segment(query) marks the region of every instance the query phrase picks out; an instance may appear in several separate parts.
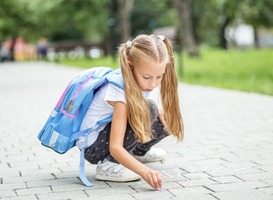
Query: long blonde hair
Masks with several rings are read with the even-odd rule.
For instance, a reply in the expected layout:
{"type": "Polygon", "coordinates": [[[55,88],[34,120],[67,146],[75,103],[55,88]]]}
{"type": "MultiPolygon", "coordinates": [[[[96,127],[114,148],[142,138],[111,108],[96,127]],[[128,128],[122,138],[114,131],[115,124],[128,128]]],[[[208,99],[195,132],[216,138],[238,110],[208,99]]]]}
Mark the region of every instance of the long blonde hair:
{"type": "Polygon", "coordinates": [[[128,120],[139,142],[148,142],[152,137],[150,112],[147,100],[143,97],[141,89],[138,86],[132,71],[132,67],[136,66],[141,61],[153,61],[159,63],[167,62],[166,67],[161,83],[161,98],[167,126],[165,128],[169,133],[174,135],[179,142],[183,139],[184,131],[182,117],[180,112],[178,94],[178,82],[175,71],[174,58],[171,43],[167,38],[153,35],[140,35],[133,40],[122,44],[119,46],[119,54],[122,73],[124,81],[126,99],[129,111],[128,120]]]}

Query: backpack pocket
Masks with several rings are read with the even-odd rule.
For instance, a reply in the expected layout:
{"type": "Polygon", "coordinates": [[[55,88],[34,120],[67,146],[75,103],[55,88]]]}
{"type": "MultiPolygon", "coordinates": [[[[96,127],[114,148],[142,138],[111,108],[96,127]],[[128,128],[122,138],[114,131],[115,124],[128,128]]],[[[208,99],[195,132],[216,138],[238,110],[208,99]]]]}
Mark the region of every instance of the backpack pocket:
{"type": "Polygon", "coordinates": [[[42,144],[47,147],[48,147],[61,154],[62,154],[69,150],[73,145],[74,147],[74,142],[70,142],[70,137],[67,137],[59,133],[55,128],[55,127],[50,124],[51,125],[48,125],[42,134],[40,139],[42,144]]]}

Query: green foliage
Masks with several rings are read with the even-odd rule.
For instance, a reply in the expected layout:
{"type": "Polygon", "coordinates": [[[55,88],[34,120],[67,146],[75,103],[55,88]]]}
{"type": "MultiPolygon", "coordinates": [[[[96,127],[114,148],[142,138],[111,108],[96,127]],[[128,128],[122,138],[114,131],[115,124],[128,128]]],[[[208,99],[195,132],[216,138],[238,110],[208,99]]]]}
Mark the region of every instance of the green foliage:
{"type": "MultiPolygon", "coordinates": [[[[273,53],[273,49],[253,50],[231,50],[227,51],[212,49],[202,49],[202,56],[200,59],[192,58],[185,56],[183,57],[184,75],[179,79],[183,82],[210,86],[244,91],[261,93],[264,94],[273,95],[273,61],[272,57],[273,53]]],[[[119,66],[118,59],[114,60],[110,57],[105,57],[107,58],[72,60],[61,60],[60,63],[71,66],[86,68],[97,66],[108,66],[116,69],[119,66]]],[[[176,55],[176,60],[178,59],[176,55]]]]}
{"type": "Polygon", "coordinates": [[[221,34],[224,34],[220,31],[234,21],[239,11],[238,5],[244,0],[209,0],[205,2],[201,2],[197,0],[191,0],[192,19],[196,36],[200,44],[207,44],[215,47],[217,46],[221,46],[221,34]]]}
{"type": "Polygon", "coordinates": [[[196,36],[200,44],[206,44],[214,46],[220,46],[220,31],[227,21],[227,26],[231,25],[237,21],[244,22],[252,25],[257,28],[258,27],[265,26],[269,27],[273,25],[273,14],[272,10],[273,6],[273,1],[271,0],[213,0],[209,0],[205,2],[201,2],[197,0],[191,0],[192,19],[196,36]]]}
{"type": "MultiPolygon", "coordinates": [[[[87,40],[91,37],[101,41],[105,35],[107,31],[107,10],[105,10],[106,0],[97,1],[91,0],[80,1],[76,0],[57,0],[59,1],[54,1],[44,6],[43,13],[41,13],[39,26],[40,34],[49,37],[52,41],[71,40],[87,40]],[[51,4],[51,6],[48,5],[51,4]]],[[[41,4],[45,1],[39,0],[41,4]]]]}
{"type": "Polygon", "coordinates": [[[105,9],[108,0],[86,0],[82,1],[74,0],[56,0],[52,1],[36,0],[0,0],[0,37],[8,37],[12,35],[24,36],[24,38],[37,38],[44,36],[52,40],[87,40],[91,38],[94,40],[103,40],[107,32],[107,9],[105,9]]]}
{"type": "Polygon", "coordinates": [[[151,33],[154,28],[164,26],[173,26],[177,24],[175,14],[175,12],[169,4],[168,0],[163,0],[159,1],[155,0],[136,0],[138,1],[134,1],[134,7],[132,13],[131,22],[132,20],[132,35],[137,35],[141,33],[151,33]]]}
{"type": "Polygon", "coordinates": [[[194,32],[198,43],[209,44],[213,46],[217,46],[218,44],[219,24],[221,17],[219,17],[219,9],[218,5],[215,0],[211,0],[206,3],[202,3],[201,4],[199,0],[192,0],[191,3],[191,15],[193,26],[194,32]],[[218,15],[217,17],[215,16],[218,15]]]}
{"type": "Polygon", "coordinates": [[[273,25],[273,14],[272,10],[273,6],[273,1],[271,0],[258,0],[260,1],[252,0],[244,0],[244,2],[240,7],[242,18],[248,23],[256,27],[259,26],[265,26],[269,27],[273,25]]]}
{"type": "Polygon", "coordinates": [[[25,3],[19,3],[15,0],[1,0],[0,3],[0,38],[14,37],[21,36],[25,36],[25,38],[28,38],[28,36],[31,31],[35,25],[34,24],[31,17],[31,12],[25,3]]]}

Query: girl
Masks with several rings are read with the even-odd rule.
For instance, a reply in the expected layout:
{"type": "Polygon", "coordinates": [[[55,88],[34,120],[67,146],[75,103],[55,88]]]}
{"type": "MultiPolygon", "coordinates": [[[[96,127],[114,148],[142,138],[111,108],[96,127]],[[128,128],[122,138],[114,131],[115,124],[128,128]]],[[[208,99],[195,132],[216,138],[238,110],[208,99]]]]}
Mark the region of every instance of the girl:
{"type": "MultiPolygon", "coordinates": [[[[122,76],[124,83],[124,90],[114,85],[109,83],[103,86],[95,95],[84,118],[81,126],[81,130],[91,127],[100,119],[110,113],[112,114],[112,122],[88,135],[88,143],[91,145],[85,149],[85,159],[93,164],[97,164],[96,178],[100,180],[123,182],[137,180],[142,178],[155,189],[162,189],[162,180],[158,171],[151,169],[142,163],[164,160],[165,150],[151,147],[170,134],[175,136],[179,142],[183,139],[183,126],[182,119],[179,107],[178,93],[177,89],[178,83],[175,72],[174,60],[172,48],[169,40],[163,36],[147,35],[140,35],[133,40],[120,45],[119,52],[122,76]],[[160,84],[161,98],[163,109],[158,111],[156,104],[152,100],[148,100],[149,93],[160,84]]],[[[86,138],[80,138],[77,144],[81,149],[81,142],[86,138]]]]}

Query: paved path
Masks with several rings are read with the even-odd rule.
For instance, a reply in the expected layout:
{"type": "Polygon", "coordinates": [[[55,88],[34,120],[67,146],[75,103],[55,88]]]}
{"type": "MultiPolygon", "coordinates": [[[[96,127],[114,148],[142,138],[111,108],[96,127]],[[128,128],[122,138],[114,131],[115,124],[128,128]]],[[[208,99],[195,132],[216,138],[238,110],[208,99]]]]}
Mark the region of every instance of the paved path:
{"type": "Polygon", "coordinates": [[[169,156],[164,162],[149,164],[161,172],[164,182],[162,191],[154,191],[143,181],[128,183],[103,182],[94,180],[95,166],[87,164],[87,175],[96,185],[92,188],[87,188],[81,184],[78,178],[79,151],[75,148],[62,156],[40,145],[36,137],[40,129],[67,83],[80,70],[47,63],[0,63],[0,70],[0,177],[0,200],[10,199],[37,200],[59,199],[134,200],[165,200],[169,199],[178,200],[235,200],[273,200],[273,97],[205,87],[182,84],[179,89],[181,100],[181,104],[185,125],[185,141],[181,144],[177,144],[172,136],[158,144],[167,150],[169,156]]]}

